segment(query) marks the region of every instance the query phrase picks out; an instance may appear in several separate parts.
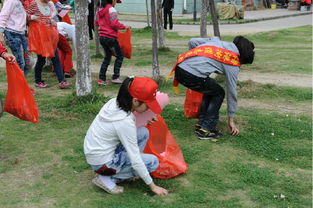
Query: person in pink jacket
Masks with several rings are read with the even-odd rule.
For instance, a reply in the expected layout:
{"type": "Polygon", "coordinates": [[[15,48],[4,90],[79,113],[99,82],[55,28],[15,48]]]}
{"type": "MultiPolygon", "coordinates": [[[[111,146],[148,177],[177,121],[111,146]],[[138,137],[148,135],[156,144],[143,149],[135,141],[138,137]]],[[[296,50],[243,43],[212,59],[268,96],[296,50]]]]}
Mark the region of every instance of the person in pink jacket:
{"type": "Polygon", "coordinates": [[[100,43],[104,49],[105,53],[105,57],[102,64],[100,69],[99,76],[98,84],[104,86],[108,84],[106,80],[106,75],[107,69],[111,61],[112,55],[112,50],[116,57],[112,79],[112,82],[120,84],[124,81],[120,79],[120,69],[122,65],[123,59],[124,57],[119,44],[117,40],[118,30],[126,29],[131,27],[126,26],[119,22],[117,16],[117,12],[115,8],[116,0],[108,0],[106,1],[102,1],[100,5],[100,9],[96,13],[95,25],[99,27],[100,43]]]}

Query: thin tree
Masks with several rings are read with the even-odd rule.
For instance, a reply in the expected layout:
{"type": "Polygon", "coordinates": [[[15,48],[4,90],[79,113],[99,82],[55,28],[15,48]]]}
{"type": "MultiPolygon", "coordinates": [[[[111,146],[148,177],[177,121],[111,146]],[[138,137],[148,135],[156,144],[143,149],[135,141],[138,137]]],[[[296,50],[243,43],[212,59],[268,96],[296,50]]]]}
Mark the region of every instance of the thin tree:
{"type": "Polygon", "coordinates": [[[154,79],[159,79],[160,75],[158,60],[158,55],[157,38],[157,22],[156,11],[155,0],[151,0],[151,10],[152,28],[152,75],[154,79]]]}
{"type": "Polygon", "coordinates": [[[209,8],[212,21],[213,24],[214,36],[220,37],[220,33],[219,29],[218,20],[215,8],[214,0],[208,0],[208,4],[209,8]]]}
{"type": "Polygon", "coordinates": [[[89,37],[87,21],[88,15],[88,0],[75,0],[75,11],[76,9],[75,18],[75,25],[77,45],[77,58],[76,62],[77,64],[76,69],[77,67],[76,82],[76,92],[77,96],[84,96],[92,93],[91,74],[90,67],[89,69],[90,64],[89,45],[89,37]]]}
{"type": "Polygon", "coordinates": [[[146,0],[146,8],[147,22],[147,26],[150,27],[149,13],[149,9],[148,0],[146,0]]]}
{"type": "Polygon", "coordinates": [[[157,0],[157,20],[158,34],[159,44],[159,48],[165,48],[164,32],[162,17],[162,5],[161,0],[157,0]]]}
{"type": "Polygon", "coordinates": [[[207,4],[207,0],[201,0],[201,9],[200,26],[200,36],[204,38],[208,37],[207,36],[207,11],[208,13],[207,4]]]}
{"type": "MultiPolygon", "coordinates": [[[[95,47],[96,55],[97,55],[101,54],[100,49],[99,34],[98,28],[96,25],[94,29],[95,34],[94,37],[95,43],[95,47]]],[[[94,0],[94,14],[95,16],[98,8],[99,0],[94,0]]]]}

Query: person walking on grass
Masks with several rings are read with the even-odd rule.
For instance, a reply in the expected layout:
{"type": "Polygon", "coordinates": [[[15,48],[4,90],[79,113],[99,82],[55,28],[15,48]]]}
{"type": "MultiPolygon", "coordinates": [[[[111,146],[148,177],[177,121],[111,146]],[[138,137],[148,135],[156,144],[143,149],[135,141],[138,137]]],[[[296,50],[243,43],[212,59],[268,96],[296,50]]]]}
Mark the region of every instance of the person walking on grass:
{"type": "Polygon", "coordinates": [[[101,1],[100,8],[96,14],[95,25],[99,27],[100,44],[101,44],[105,52],[105,56],[102,64],[100,69],[99,76],[98,84],[104,86],[108,84],[108,82],[106,79],[106,75],[107,69],[111,61],[112,56],[112,52],[115,54],[116,58],[114,65],[112,80],[113,83],[121,84],[124,81],[120,79],[120,69],[122,65],[123,59],[124,57],[117,39],[118,30],[126,29],[131,27],[122,24],[118,21],[116,8],[115,10],[114,6],[116,5],[116,0],[108,0],[104,1],[101,1]]]}
{"type": "Polygon", "coordinates": [[[16,58],[18,64],[21,69],[26,76],[33,64],[31,58],[30,53],[28,50],[28,46],[27,39],[25,35],[26,29],[26,12],[23,5],[24,0],[6,0],[0,13],[0,42],[3,46],[7,43],[12,52],[16,58]]]}
{"type": "Polygon", "coordinates": [[[204,94],[203,96],[198,123],[195,131],[199,139],[214,139],[224,136],[221,132],[218,131],[217,126],[219,119],[219,111],[225,95],[224,89],[212,78],[210,78],[210,73],[215,73],[225,75],[226,79],[227,97],[228,125],[231,135],[236,135],[240,133],[239,129],[235,124],[234,118],[237,107],[237,97],[236,84],[238,79],[238,75],[240,71],[240,65],[253,63],[254,57],[254,44],[247,39],[241,36],[236,36],[232,42],[221,41],[218,37],[208,38],[192,38],[189,42],[189,51],[178,56],[178,60],[172,71],[172,75],[175,71],[174,87],[177,87],[178,83],[180,83],[190,89],[204,94]]]}
{"type": "Polygon", "coordinates": [[[143,153],[150,132],[144,127],[136,128],[136,122],[133,112],[142,113],[149,109],[158,115],[163,111],[156,99],[156,94],[158,86],[152,79],[144,77],[137,77],[135,78],[129,78],[125,79],[120,88],[117,97],[110,100],[104,105],[92,123],[88,130],[84,140],[84,152],[88,163],[98,175],[91,181],[96,185],[103,189],[110,194],[118,194],[123,193],[123,187],[115,185],[123,180],[132,179],[139,176],[151,189],[157,195],[165,195],[169,192],[160,186],[155,185],[149,173],[157,169],[159,163],[157,157],[153,155],[143,153]]]}
{"type": "Polygon", "coordinates": [[[29,48],[37,53],[37,61],[35,67],[35,86],[39,88],[46,88],[49,86],[42,79],[42,69],[46,61],[46,57],[50,57],[56,74],[59,82],[58,86],[62,89],[68,88],[71,85],[65,81],[62,67],[60,61],[57,48],[58,38],[58,33],[54,33],[57,31],[57,23],[53,19],[57,14],[56,9],[52,1],[46,0],[33,0],[30,4],[27,10],[27,17],[30,22],[29,35],[29,44],[34,46],[29,48]],[[33,35],[35,34],[37,38],[40,38],[41,40],[34,40],[34,38],[30,38],[31,34],[33,35]],[[52,48],[52,55],[49,50],[49,56],[43,54],[47,54],[47,48],[52,48]],[[42,47],[43,44],[50,44],[49,47],[42,47]],[[36,23],[40,25],[37,27],[32,27],[32,23],[35,26],[36,23]],[[44,35],[40,30],[48,31],[44,35]],[[42,40],[49,40],[52,42],[43,42],[42,40]]]}

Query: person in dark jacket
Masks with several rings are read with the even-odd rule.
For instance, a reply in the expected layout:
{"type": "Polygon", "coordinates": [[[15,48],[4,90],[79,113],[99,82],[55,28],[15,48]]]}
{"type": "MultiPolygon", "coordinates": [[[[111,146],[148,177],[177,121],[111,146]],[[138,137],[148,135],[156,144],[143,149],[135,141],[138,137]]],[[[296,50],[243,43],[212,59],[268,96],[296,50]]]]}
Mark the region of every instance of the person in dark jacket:
{"type": "Polygon", "coordinates": [[[163,0],[162,6],[164,15],[164,29],[167,29],[167,16],[169,19],[169,28],[171,31],[173,27],[172,12],[174,8],[174,0],[163,0]]]}

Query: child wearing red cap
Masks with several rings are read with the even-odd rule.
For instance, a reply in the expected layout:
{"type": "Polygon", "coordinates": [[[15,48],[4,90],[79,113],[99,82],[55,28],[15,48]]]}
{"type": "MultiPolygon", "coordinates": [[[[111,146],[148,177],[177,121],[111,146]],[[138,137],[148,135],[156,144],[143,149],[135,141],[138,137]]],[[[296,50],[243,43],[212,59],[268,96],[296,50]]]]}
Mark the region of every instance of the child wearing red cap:
{"type": "Polygon", "coordinates": [[[159,163],[157,158],[153,155],[143,153],[149,134],[148,130],[144,127],[136,128],[136,122],[133,112],[142,113],[150,108],[155,114],[159,114],[163,111],[156,99],[156,94],[158,86],[152,79],[143,77],[138,77],[134,78],[127,78],[121,85],[117,98],[113,98],[104,105],[90,126],[85,137],[84,144],[84,152],[88,163],[98,175],[91,181],[96,185],[103,189],[110,194],[118,194],[124,192],[122,187],[115,184],[124,180],[139,177],[147,184],[156,195],[165,195],[169,192],[160,186],[155,185],[149,173],[157,169],[159,163]]]}

